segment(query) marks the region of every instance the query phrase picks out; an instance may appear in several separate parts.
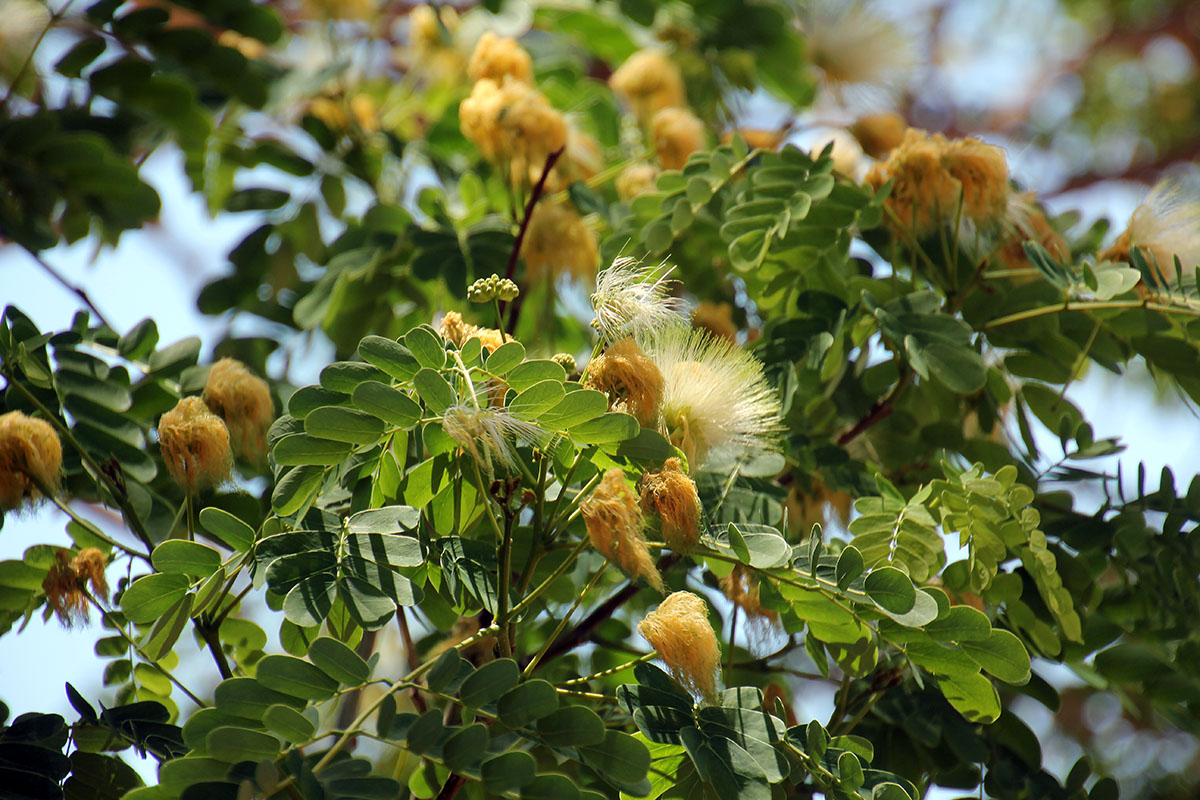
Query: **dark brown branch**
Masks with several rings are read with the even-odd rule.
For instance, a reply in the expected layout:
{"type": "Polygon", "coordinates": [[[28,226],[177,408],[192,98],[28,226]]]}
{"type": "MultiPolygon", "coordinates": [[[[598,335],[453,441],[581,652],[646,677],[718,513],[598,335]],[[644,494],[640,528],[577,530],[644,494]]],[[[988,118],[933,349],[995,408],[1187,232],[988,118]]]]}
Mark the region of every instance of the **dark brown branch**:
{"type": "MultiPolygon", "coordinates": [[[[415,647],[414,643],[403,607],[398,607],[396,615],[397,622],[405,649],[407,661],[410,670],[416,670],[420,665],[420,659],[415,647]]],[[[428,710],[424,699],[416,688],[410,690],[413,704],[418,713],[424,713],[428,710]]]]}
{"type": "Polygon", "coordinates": [[[894,402],[902,391],[911,382],[913,375],[911,371],[905,373],[886,397],[872,405],[866,414],[851,428],[838,437],[837,445],[844,446],[874,425],[891,414],[894,410],[894,402]]]}
{"type": "MultiPolygon", "coordinates": [[[[555,641],[546,652],[539,664],[544,665],[557,656],[572,650],[588,641],[592,633],[598,626],[611,617],[614,612],[639,592],[640,586],[631,582],[603,603],[571,630],[555,641]]],[[[657,564],[659,571],[664,571],[681,559],[678,554],[670,554],[660,558],[657,564]]]]}
{"type": "MultiPolygon", "coordinates": [[[[534,186],[524,211],[524,215],[506,265],[505,278],[513,280],[518,259],[536,204],[544,193],[546,181],[555,164],[565,151],[563,147],[549,154],[543,167],[540,177],[534,186]]],[[[525,295],[523,291],[512,303],[512,307],[507,326],[507,334],[512,335],[515,329],[525,295]]],[[[502,304],[501,312],[508,311],[502,304]]]]}
{"type": "Polygon", "coordinates": [[[451,774],[445,781],[435,799],[436,800],[452,800],[464,784],[466,779],[459,775],[455,774],[451,774]]]}

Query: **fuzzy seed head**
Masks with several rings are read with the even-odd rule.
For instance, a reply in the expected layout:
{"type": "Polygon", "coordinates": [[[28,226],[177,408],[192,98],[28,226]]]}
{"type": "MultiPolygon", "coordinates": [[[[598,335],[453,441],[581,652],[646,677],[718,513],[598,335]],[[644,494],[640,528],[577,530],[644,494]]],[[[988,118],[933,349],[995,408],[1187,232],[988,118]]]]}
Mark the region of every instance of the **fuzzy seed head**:
{"type": "Polygon", "coordinates": [[[610,76],[609,83],[613,91],[632,106],[638,119],[644,124],[662,109],[686,105],[686,97],[682,75],[678,67],[662,49],[646,48],[633,54],[610,76]]]}
{"type": "Polygon", "coordinates": [[[659,407],[663,393],[663,376],[657,366],[637,345],[632,339],[627,338],[616,341],[589,364],[586,385],[608,395],[611,410],[629,413],[644,427],[656,427],[658,423],[659,407]]]}
{"type": "Polygon", "coordinates": [[[177,484],[192,494],[220,483],[229,477],[232,465],[232,456],[229,431],[224,422],[212,413],[201,397],[185,397],[170,411],[163,414],[159,421],[158,430],[159,442],[166,467],[177,484]]]}
{"type": "Polygon", "coordinates": [[[597,275],[596,290],[590,298],[596,315],[593,325],[605,343],[629,336],[649,336],[669,327],[686,324],[684,301],[671,295],[667,279],[671,269],[664,270],[663,265],[655,266],[642,265],[636,259],[624,257],[616,260],[597,275]]]}
{"type": "Polygon", "coordinates": [[[775,449],[783,428],[780,402],[765,378],[762,365],[754,356],[730,342],[713,337],[705,331],[688,328],[671,328],[659,336],[642,340],[641,344],[664,378],[660,428],[666,437],[687,455],[690,469],[695,470],[722,460],[747,460],[775,449]]]}
{"type": "Polygon", "coordinates": [[[632,578],[642,577],[654,590],[663,591],[663,583],[642,532],[643,520],[637,496],[625,480],[622,470],[615,468],[608,471],[586,499],[579,506],[592,546],[610,561],[616,563],[632,578]]]}
{"type": "Polygon", "coordinates": [[[705,128],[702,121],[686,108],[673,107],[662,109],[655,114],[651,123],[651,133],[660,162],[664,169],[682,169],[691,153],[703,149],[705,145],[705,128]]]}
{"type": "Polygon", "coordinates": [[[244,364],[232,358],[224,358],[215,363],[210,369],[203,392],[203,399],[208,408],[225,422],[234,451],[249,461],[257,463],[263,460],[266,454],[266,433],[274,417],[274,407],[269,388],[266,382],[249,371],[244,364]]]}
{"type": "Polygon", "coordinates": [[[54,427],[44,420],[30,417],[18,410],[0,414],[0,511],[11,511],[41,498],[40,484],[54,491],[58,486],[62,462],[62,446],[54,427]]]}
{"type": "Polygon", "coordinates": [[[529,84],[533,82],[532,60],[528,52],[512,38],[499,36],[488,30],[480,38],[467,66],[469,76],[474,80],[489,79],[499,82],[507,76],[523,83],[529,84]]]}
{"type": "Polygon", "coordinates": [[[638,162],[630,165],[623,170],[615,181],[615,187],[620,198],[626,202],[644,193],[656,190],[656,180],[660,170],[655,165],[645,162],[638,162]]]}
{"type": "Polygon", "coordinates": [[[695,483],[682,469],[682,462],[677,458],[668,458],[660,470],[646,472],[638,482],[643,512],[656,514],[661,521],[661,529],[664,540],[674,551],[689,552],[699,542],[701,506],[695,483]]]}
{"type": "Polygon", "coordinates": [[[708,617],[708,607],[704,599],[690,592],[680,590],[670,595],[638,624],[638,631],[654,648],[676,681],[686,690],[709,701],[715,696],[718,669],[720,661],[720,647],[708,617]]]}
{"type": "Polygon", "coordinates": [[[85,548],[72,559],[68,550],[60,549],[56,554],[54,563],[43,582],[42,588],[47,598],[47,603],[65,627],[71,627],[76,623],[86,622],[88,618],[89,602],[84,591],[85,585],[90,584],[92,594],[100,600],[107,601],[109,590],[105,574],[107,559],[98,548],[85,548]]]}
{"type": "Polygon", "coordinates": [[[596,235],[586,221],[562,202],[542,202],[535,206],[521,251],[530,279],[554,281],[559,275],[568,274],[582,281],[590,281],[595,274],[598,255],[596,235]]]}
{"type": "Polygon", "coordinates": [[[1145,199],[1133,212],[1128,226],[1111,247],[1098,256],[1102,260],[1129,262],[1131,249],[1138,249],[1149,266],[1158,270],[1169,283],[1176,280],[1175,258],[1179,258],[1185,277],[1189,277],[1195,267],[1200,266],[1200,199],[1177,179],[1165,178],[1153,187],[1145,199]]]}
{"type": "Polygon", "coordinates": [[[443,416],[443,430],[449,436],[482,467],[486,476],[493,478],[497,464],[514,471],[518,468],[514,442],[522,440],[539,447],[548,444],[551,436],[540,428],[505,411],[491,408],[480,408],[470,405],[460,404],[447,409],[443,416]]]}

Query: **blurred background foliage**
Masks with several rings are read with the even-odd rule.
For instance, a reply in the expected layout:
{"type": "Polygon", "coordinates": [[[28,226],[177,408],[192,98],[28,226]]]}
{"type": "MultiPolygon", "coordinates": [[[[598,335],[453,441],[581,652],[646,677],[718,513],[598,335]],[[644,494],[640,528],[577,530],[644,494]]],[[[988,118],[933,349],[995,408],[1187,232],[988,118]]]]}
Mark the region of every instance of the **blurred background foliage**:
{"type": "MultiPolygon", "coordinates": [[[[5,287],[18,286],[24,270],[42,270],[73,290],[87,316],[52,336],[13,308],[4,317],[5,410],[46,410],[68,421],[93,465],[67,452],[65,492],[79,503],[116,509],[135,535],[154,545],[171,536],[182,495],[167,477],[150,432],[179,397],[203,389],[209,357],[235,357],[269,380],[278,411],[332,399],[319,360],[356,361],[363,336],[395,339],[456,309],[484,328],[496,320],[466,299],[472,281],[506,271],[523,290],[507,317],[533,360],[566,351],[585,363],[593,341],[588,300],[596,267],[622,255],[668,262],[697,323],[755,352],[784,401],[784,457],[696,478],[712,522],[775,525],[801,554],[814,522],[870,559],[872,521],[925,507],[913,497],[923,485],[968,504],[998,501],[993,485],[977,496],[941,463],[1011,472],[1034,492],[1044,542],[1004,547],[981,579],[956,548],[904,565],[913,581],[983,610],[1035,657],[1031,683],[1000,687],[1005,712],[993,726],[966,723],[942,695],[883,659],[841,697],[871,698],[854,731],[874,744],[874,766],[914,780],[999,797],[1109,795],[1116,775],[1126,796],[1192,797],[1198,776],[1200,555],[1200,483],[1185,475],[1117,474],[1118,442],[1099,438],[1066,392],[1092,373],[1145,367],[1147,391],[1180,398],[1191,414],[1200,395],[1195,256],[1200,254],[1200,185],[1194,172],[1200,138],[1200,3],[1075,0],[852,2],[846,0],[444,4],[439,8],[365,0],[130,2],[3,0],[0,36],[0,234],[6,243],[5,287]],[[116,251],[169,215],[143,166],[157,150],[177,154],[186,181],[214,218],[247,221],[220,276],[204,275],[196,306],[222,329],[212,342],[160,343],[153,322],[117,332],[55,265],[64,244],[116,251]],[[953,223],[918,232],[893,223],[902,173],[888,157],[907,126],[1003,147],[1012,195],[1029,192],[1022,221],[994,231],[953,223]],[[486,158],[461,111],[475,87],[471,55],[484,31],[517,38],[532,59],[530,81],[568,125],[565,141],[536,150],[544,125],[520,131],[535,159],[486,158]],[[703,130],[670,171],[682,134],[657,130],[610,78],[633,54],[653,46],[666,55],[703,130]],[[1118,239],[1128,220],[1105,215],[1168,175],[1179,183],[1182,209],[1167,250],[1118,239]],[[544,156],[564,143],[566,152],[544,176],[544,156]]],[[[244,461],[237,491],[217,491],[202,502],[259,526],[282,485],[279,465],[244,461]]],[[[763,648],[739,632],[744,669],[728,679],[780,693],[790,709],[829,695],[825,682],[794,677],[767,684],[763,648]]],[[[262,657],[258,626],[195,611],[198,635],[247,665],[262,657]]],[[[168,731],[147,745],[146,731],[167,719],[89,715],[71,700],[85,722],[168,758],[179,745],[168,731]]],[[[132,659],[105,676],[121,703],[149,692],[171,708],[171,685],[132,659]]],[[[3,613],[9,627],[42,610],[41,580],[12,567],[3,613]]],[[[613,666],[648,598],[638,598],[633,616],[604,621],[592,667],[613,666]]],[[[416,648],[427,655],[458,613],[425,609],[430,627],[416,648]]],[[[346,479],[332,508],[340,514],[378,504],[346,479]]],[[[185,245],[161,266],[164,281],[195,279],[185,245]]],[[[786,668],[809,676],[826,657],[815,643],[786,668]]],[[[360,620],[327,629],[355,646],[371,641],[360,620]]],[[[59,737],[47,730],[12,732],[0,746],[59,737]]],[[[819,762],[821,730],[808,730],[796,746],[819,762]]],[[[926,510],[933,535],[967,529],[926,510]]],[[[55,557],[46,549],[24,559],[43,574],[55,557]]],[[[861,653],[830,651],[845,670],[861,653]]]]}

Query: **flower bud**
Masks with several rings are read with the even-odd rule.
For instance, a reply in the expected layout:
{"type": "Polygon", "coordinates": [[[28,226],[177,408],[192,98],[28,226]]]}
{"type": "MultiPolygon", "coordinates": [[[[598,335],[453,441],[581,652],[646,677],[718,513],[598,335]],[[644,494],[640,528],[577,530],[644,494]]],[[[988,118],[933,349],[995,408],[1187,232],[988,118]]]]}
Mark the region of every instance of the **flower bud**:
{"type": "Polygon", "coordinates": [[[708,606],[704,599],[688,591],[678,591],[667,597],[656,610],[647,615],[638,626],[638,631],[655,649],[673,677],[683,688],[710,701],[716,695],[716,682],[720,656],[720,647],[708,617],[708,606]]]}
{"type": "Polygon", "coordinates": [[[695,547],[699,539],[701,506],[695,483],[682,469],[682,462],[677,458],[668,458],[659,471],[647,471],[639,482],[642,509],[646,512],[657,514],[661,521],[661,529],[664,540],[674,551],[686,552],[695,547]]]}
{"type": "Polygon", "coordinates": [[[631,339],[627,338],[615,342],[589,364],[586,385],[603,392],[609,397],[610,409],[632,414],[643,427],[656,427],[663,390],[663,376],[652,360],[631,339]]]}
{"type": "Polygon", "coordinates": [[[54,427],[44,420],[30,417],[19,411],[0,414],[0,511],[10,511],[41,497],[40,486],[53,490],[58,486],[62,460],[62,446],[54,427]]]}
{"type": "Polygon", "coordinates": [[[642,532],[643,518],[636,495],[626,482],[621,468],[613,468],[606,473],[587,499],[579,505],[592,545],[609,560],[616,563],[633,578],[642,577],[656,590],[663,591],[663,583],[642,532]]]}
{"type": "Polygon", "coordinates": [[[215,363],[210,369],[203,392],[203,399],[209,409],[224,420],[234,450],[250,462],[262,462],[266,453],[266,433],[274,417],[274,407],[269,388],[265,381],[251,373],[241,362],[231,358],[224,358],[215,363]]]}
{"type": "Polygon", "coordinates": [[[159,442],[166,467],[176,483],[190,493],[218,484],[229,477],[232,464],[229,432],[224,422],[211,412],[200,397],[185,397],[171,410],[161,416],[158,427],[159,442]]]}
{"type": "Polygon", "coordinates": [[[563,352],[555,354],[552,358],[553,361],[563,367],[569,376],[577,371],[577,365],[576,360],[572,354],[563,352]]]}

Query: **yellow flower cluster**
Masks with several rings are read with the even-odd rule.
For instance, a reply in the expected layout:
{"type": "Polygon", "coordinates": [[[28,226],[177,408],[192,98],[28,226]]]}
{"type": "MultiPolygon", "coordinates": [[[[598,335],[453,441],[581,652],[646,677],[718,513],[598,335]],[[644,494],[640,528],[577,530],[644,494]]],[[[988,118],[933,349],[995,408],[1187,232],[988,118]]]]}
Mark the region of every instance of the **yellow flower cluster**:
{"type": "Polygon", "coordinates": [[[657,609],[647,615],[638,626],[638,632],[653,646],[676,681],[687,690],[703,698],[711,700],[715,696],[718,667],[720,662],[720,645],[709,620],[707,603],[699,596],[687,591],[679,591],[668,596],[657,609]]]}
{"type": "Polygon", "coordinates": [[[471,338],[478,338],[486,351],[490,353],[496,349],[504,343],[504,336],[501,331],[497,329],[480,327],[466,322],[460,313],[455,311],[448,311],[443,317],[438,326],[438,332],[445,339],[460,348],[471,338]]]}
{"type": "Polygon", "coordinates": [[[589,364],[586,385],[604,393],[609,397],[610,409],[630,414],[644,427],[656,428],[663,389],[663,376],[654,363],[629,337],[613,343],[589,364]]]}
{"type": "Polygon", "coordinates": [[[62,464],[62,445],[55,430],[47,421],[30,417],[19,411],[0,414],[0,511],[11,511],[41,498],[41,486],[53,492],[57,488],[62,464]]]}
{"type": "Polygon", "coordinates": [[[535,88],[510,76],[505,76],[501,82],[488,77],[477,81],[470,96],[462,101],[459,108],[460,124],[463,134],[475,144],[486,159],[492,162],[509,164],[513,181],[536,180],[550,154],[565,147],[567,143],[568,127],[564,116],[552,106],[543,94],[535,88]]]}
{"type": "Polygon", "coordinates": [[[614,468],[606,472],[599,483],[579,506],[592,545],[609,560],[617,564],[632,577],[641,577],[651,586],[661,592],[664,585],[642,532],[644,522],[638,498],[626,481],[622,469],[614,468]]]}
{"type": "Polygon", "coordinates": [[[526,264],[528,277],[535,280],[552,280],[561,274],[569,274],[580,280],[591,280],[595,275],[598,259],[598,246],[595,233],[585,220],[564,201],[545,201],[535,206],[522,246],[521,254],[526,264]]]}
{"type": "Polygon", "coordinates": [[[665,542],[674,550],[684,552],[691,550],[699,542],[701,506],[694,481],[684,472],[681,461],[677,458],[668,458],[661,469],[644,473],[638,484],[642,507],[645,512],[657,514],[661,521],[661,531],[665,542]]]}
{"type": "Polygon", "coordinates": [[[71,627],[77,622],[85,622],[88,618],[89,602],[85,592],[86,585],[90,583],[92,596],[107,602],[109,590],[105,573],[107,561],[102,551],[96,548],[85,548],[71,559],[69,550],[61,549],[56,553],[55,560],[43,581],[42,587],[47,599],[47,604],[64,626],[71,627]]]}
{"type": "Polygon", "coordinates": [[[921,236],[929,234],[943,224],[954,222],[960,210],[963,216],[981,225],[995,225],[1004,219],[1009,192],[1007,164],[1002,150],[973,138],[953,139],[910,128],[885,162],[874,165],[867,175],[867,183],[878,189],[890,180],[895,183],[885,204],[891,213],[891,224],[905,233],[921,236]]]}
{"type": "Polygon", "coordinates": [[[232,457],[229,432],[224,422],[212,412],[201,397],[183,397],[172,410],[163,414],[158,423],[159,442],[166,467],[176,483],[192,494],[220,483],[229,477],[232,465],[232,457]]]}
{"type": "Polygon", "coordinates": [[[211,367],[203,392],[203,400],[210,410],[223,420],[229,432],[234,452],[252,462],[262,461],[266,453],[266,433],[274,417],[274,407],[269,388],[265,381],[251,373],[241,362],[231,358],[223,358],[211,367]]]}
{"type": "MultiPolygon", "coordinates": [[[[682,75],[678,67],[662,49],[648,48],[632,54],[610,77],[609,84],[613,91],[629,105],[640,123],[648,128],[661,165],[665,169],[682,169],[690,154],[704,147],[706,138],[704,125],[686,106],[686,95],[682,75]]],[[[618,189],[623,196],[631,197],[650,187],[653,175],[642,169],[625,180],[624,190],[618,189]]]]}
{"type": "Polygon", "coordinates": [[[488,30],[480,38],[468,64],[468,73],[473,80],[489,79],[501,83],[506,76],[526,84],[533,84],[533,69],[531,56],[512,38],[499,36],[488,30]]]}

